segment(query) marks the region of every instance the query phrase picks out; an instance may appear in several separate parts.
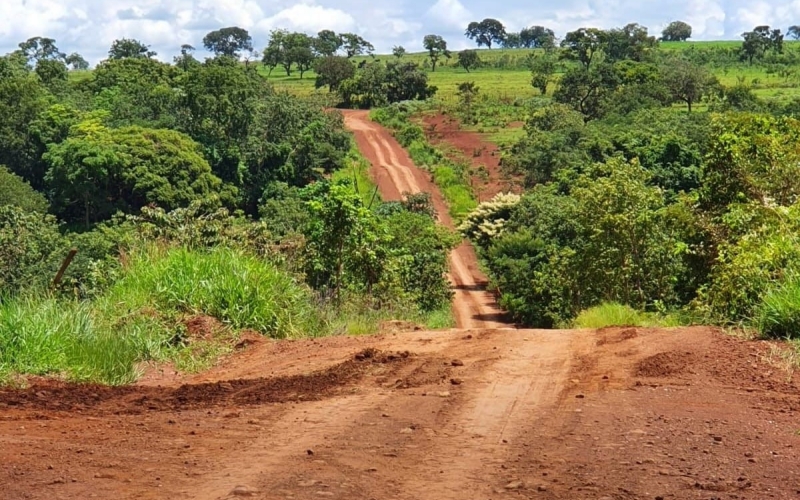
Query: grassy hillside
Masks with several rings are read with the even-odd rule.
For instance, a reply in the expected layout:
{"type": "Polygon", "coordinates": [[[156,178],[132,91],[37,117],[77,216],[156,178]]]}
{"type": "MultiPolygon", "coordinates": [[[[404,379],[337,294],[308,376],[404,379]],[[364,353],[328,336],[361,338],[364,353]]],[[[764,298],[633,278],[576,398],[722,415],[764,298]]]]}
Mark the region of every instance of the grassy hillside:
{"type": "MultiPolygon", "coordinates": [[[[526,59],[530,53],[541,53],[541,49],[477,49],[484,67],[469,72],[458,66],[455,52],[451,59],[440,63],[435,72],[429,72],[429,82],[440,89],[436,97],[446,102],[454,100],[457,83],[472,81],[481,88],[481,93],[495,99],[511,102],[518,98],[525,99],[539,95],[530,85],[530,72],[524,68],[526,59]]],[[[800,96],[800,75],[796,74],[788,79],[770,71],[767,65],[741,63],[708,66],[722,84],[730,86],[742,81],[751,84],[759,97],[786,100],[800,96]]],[[[328,93],[326,89],[315,90],[314,85],[315,75],[313,71],[306,72],[302,80],[296,72],[287,77],[282,68],[276,68],[269,77],[277,88],[285,89],[296,95],[305,96],[316,94],[323,96],[328,93]]],[[[668,42],[659,44],[659,49],[672,53],[695,50],[724,49],[736,49],[741,46],[741,41],[704,41],[700,42],[668,42]]],[[[408,53],[402,60],[424,65],[427,60],[427,52],[408,53]]],[[[785,41],[785,51],[800,51],[800,41],[785,41]]],[[[394,59],[392,55],[381,54],[374,57],[379,60],[394,59]]],[[[263,74],[267,74],[267,69],[262,67],[263,74]]],[[[370,58],[356,58],[357,61],[370,58]]]]}

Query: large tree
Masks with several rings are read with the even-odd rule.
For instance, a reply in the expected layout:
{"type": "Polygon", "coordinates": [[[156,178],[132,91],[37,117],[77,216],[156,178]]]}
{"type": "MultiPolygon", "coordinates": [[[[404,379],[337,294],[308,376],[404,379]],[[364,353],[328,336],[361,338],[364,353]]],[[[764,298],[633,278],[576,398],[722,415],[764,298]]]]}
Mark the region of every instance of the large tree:
{"type": "Polygon", "coordinates": [[[343,42],[342,37],[331,30],[323,30],[318,32],[316,37],[314,38],[313,43],[314,50],[321,56],[334,56],[341,49],[343,42]]]}
{"type": "Polygon", "coordinates": [[[85,70],[89,68],[89,64],[83,56],[76,52],[74,52],[65,57],[64,62],[74,70],[85,70]]]}
{"type": "Polygon", "coordinates": [[[606,33],[598,28],[581,28],[572,32],[568,32],[562,41],[561,46],[564,50],[562,53],[562,58],[579,61],[587,70],[590,67],[597,54],[601,52],[607,39],[606,33]]]}
{"type": "Polygon", "coordinates": [[[711,73],[702,66],[693,63],[683,59],[673,59],[662,67],[663,80],[675,101],[681,101],[687,104],[688,111],[691,112],[693,104],[697,102],[713,88],[715,79],[711,73]]]}
{"type": "Polygon", "coordinates": [[[34,66],[40,61],[45,60],[58,60],[63,61],[66,55],[59,50],[54,39],[42,37],[33,37],[19,44],[20,49],[24,55],[28,58],[29,63],[34,66]]]}
{"type": "Polygon", "coordinates": [[[780,29],[771,29],[768,25],[756,26],[752,31],[748,32],[742,33],[743,41],[740,54],[742,59],[746,59],[751,65],[753,60],[762,58],[768,50],[777,53],[783,53],[783,43],[784,37],[780,29]]]}
{"type": "Polygon", "coordinates": [[[450,58],[451,54],[447,47],[447,42],[439,35],[430,34],[425,36],[423,40],[423,46],[428,51],[428,55],[431,61],[432,71],[435,72],[437,63],[441,57],[450,58]]]}
{"type": "Polygon", "coordinates": [[[366,54],[371,55],[374,51],[374,46],[357,34],[349,33],[341,34],[342,43],[342,47],[345,51],[346,57],[350,58],[357,56],[366,54]]]}
{"type": "Polygon", "coordinates": [[[520,35],[521,46],[528,48],[542,48],[549,49],[555,47],[555,33],[550,29],[540,26],[531,26],[521,30],[520,35]]]}
{"type": "Polygon", "coordinates": [[[788,28],[787,33],[787,34],[795,40],[796,40],[800,39],[800,25],[793,25],[788,28]]]}
{"type": "Polygon", "coordinates": [[[110,59],[139,58],[152,58],[156,56],[157,52],[150,50],[149,46],[138,40],[134,39],[122,38],[123,39],[118,39],[113,42],[108,54],[110,59]]]}
{"type": "Polygon", "coordinates": [[[685,41],[692,37],[692,27],[688,24],[682,21],[673,21],[663,30],[661,40],[669,42],[680,41],[685,41]]]}
{"type": "Polygon", "coordinates": [[[224,28],[210,32],[203,37],[203,44],[206,49],[215,54],[239,58],[238,57],[244,52],[250,53],[253,49],[252,44],[252,38],[247,30],[235,26],[224,28]]]}
{"type": "Polygon", "coordinates": [[[505,27],[499,20],[488,18],[478,22],[471,22],[465,30],[465,35],[470,39],[475,41],[479,47],[486,46],[491,49],[493,43],[499,44],[502,43],[506,36],[506,31],[505,27]]]}
{"type": "Polygon", "coordinates": [[[314,64],[314,68],[316,75],[315,88],[319,88],[328,85],[330,93],[336,91],[342,82],[354,76],[356,71],[355,65],[351,61],[345,57],[332,55],[317,59],[314,64]]]}
{"type": "Polygon", "coordinates": [[[193,200],[212,194],[219,194],[222,187],[221,179],[214,176],[198,145],[188,137],[176,131],[145,129],[138,127],[109,129],[96,120],[90,119],[75,126],[66,141],[50,147],[44,158],[50,166],[47,176],[48,185],[51,192],[54,211],[68,221],[82,221],[87,224],[107,219],[117,211],[133,212],[148,204],[156,204],[168,210],[188,205],[193,200]]]}
{"type": "Polygon", "coordinates": [[[642,61],[646,56],[649,50],[653,49],[657,45],[657,41],[655,37],[649,36],[647,28],[635,23],[631,23],[621,28],[616,28],[605,32],[604,52],[610,61],[619,61],[626,60],[642,61]]]}

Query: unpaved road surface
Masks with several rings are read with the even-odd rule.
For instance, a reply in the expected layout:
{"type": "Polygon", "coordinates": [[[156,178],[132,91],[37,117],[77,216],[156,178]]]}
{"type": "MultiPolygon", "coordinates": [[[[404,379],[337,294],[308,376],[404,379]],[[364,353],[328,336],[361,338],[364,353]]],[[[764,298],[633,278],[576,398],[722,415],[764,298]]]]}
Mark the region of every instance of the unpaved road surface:
{"type": "Polygon", "coordinates": [[[709,329],[646,330],[617,328],[598,331],[496,330],[404,333],[371,337],[276,342],[265,341],[235,355],[213,372],[173,385],[119,388],[73,387],[44,383],[23,391],[0,391],[0,499],[237,499],[446,500],[477,499],[794,499],[800,497],[800,387],[765,361],[767,345],[735,340],[709,329]]]}
{"type": "MultiPolygon", "coordinates": [[[[370,120],[367,111],[344,111],[346,127],[353,131],[359,149],[372,165],[372,172],[382,197],[387,201],[400,201],[404,193],[413,193],[426,192],[430,193],[440,221],[445,226],[453,228],[454,224],[449,214],[447,206],[439,191],[433,183],[430,174],[415,166],[406,152],[385,128],[370,120]]],[[[480,270],[474,249],[468,242],[464,242],[451,253],[450,279],[455,288],[454,311],[458,328],[491,328],[510,327],[501,310],[497,307],[494,296],[486,291],[487,278],[480,270]]]]}
{"type": "MultiPolygon", "coordinates": [[[[624,500],[643,499],[800,499],[800,380],[773,364],[780,359],[772,344],[740,341],[708,328],[543,331],[511,329],[487,315],[495,310],[472,284],[461,288],[460,305],[474,314],[459,321],[478,328],[294,341],[257,340],[201,375],[153,374],[136,386],[112,388],[39,381],[24,390],[0,389],[0,500],[113,499],[280,500],[284,499],[395,500],[532,499],[624,500]]],[[[396,179],[398,191],[431,188],[382,131],[352,113],[347,123],[355,129],[361,147],[385,175],[396,179]]],[[[467,262],[461,283],[477,282],[467,262]]]]}

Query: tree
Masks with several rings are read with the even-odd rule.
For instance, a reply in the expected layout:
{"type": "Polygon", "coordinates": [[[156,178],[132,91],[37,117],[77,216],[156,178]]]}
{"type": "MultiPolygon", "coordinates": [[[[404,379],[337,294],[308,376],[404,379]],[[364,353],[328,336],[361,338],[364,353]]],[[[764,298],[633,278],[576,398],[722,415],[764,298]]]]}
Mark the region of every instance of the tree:
{"type": "Polygon", "coordinates": [[[475,50],[469,49],[458,52],[458,64],[461,66],[469,73],[471,69],[479,68],[481,61],[478,52],[475,50]]]}
{"type": "Polygon", "coordinates": [[[157,52],[149,50],[149,46],[137,40],[133,39],[122,38],[114,41],[108,53],[110,59],[139,58],[152,58],[156,56],[157,52]]]}
{"type": "Polygon", "coordinates": [[[328,85],[330,93],[336,91],[342,82],[354,76],[356,71],[355,65],[351,61],[345,57],[332,55],[317,59],[314,64],[314,69],[316,74],[315,89],[328,85]]]}
{"type": "Polygon", "coordinates": [[[610,64],[595,64],[590,69],[582,66],[568,70],[562,77],[558,87],[553,95],[554,101],[569,105],[577,111],[581,112],[587,120],[600,118],[604,112],[603,106],[609,94],[617,88],[618,76],[610,64]]]}
{"type": "Polygon", "coordinates": [[[86,70],[89,68],[89,64],[78,52],[74,52],[67,56],[66,55],[64,62],[74,70],[86,70]]]}
{"type": "Polygon", "coordinates": [[[648,51],[657,45],[657,41],[655,37],[649,36],[647,28],[634,23],[631,23],[620,29],[615,29],[605,32],[604,37],[604,51],[608,59],[613,62],[626,60],[643,61],[648,51]]]}
{"type": "Polygon", "coordinates": [[[661,40],[668,42],[685,41],[692,37],[692,27],[688,24],[682,21],[673,21],[663,30],[661,40]]]}
{"type": "Polygon", "coordinates": [[[223,182],[213,174],[198,145],[184,134],[170,130],[157,130],[132,127],[109,129],[93,118],[75,126],[66,140],[49,148],[43,159],[51,166],[46,176],[51,193],[54,211],[68,221],[83,220],[86,224],[107,219],[118,210],[129,213],[149,204],[156,204],[168,210],[186,206],[193,200],[220,193],[223,182]]]}
{"type": "Polygon", "coordinates": [[[589,68],[595,58],[602,50],[606,40],[606,34],[602,30],[595,28],[581,28],[575,31],[567,33],[560,46],[565,50],[561,53],[563,58],[580,62],[586,70],[589,68]]]}
{"type": "Polygon", "coordinates": [[[475,121],[472,112],[472,105],[480,90],[475,84],[475,82],[462,82],[458,84],[457,89],[458,89],[456,94],[459,98],[459,103],[463,110],[463,115],[466,121],[473,124],[475,121]]]}
{"type": "Polygon", "coordinates": [[[300,73],[301,80],[305,72],[309,70],[313,65],[315,58],[313,50],[313,39],[306,34],[297,32],[288,34],[284,39],[282,64],[286,70],[288,77],[290,74],[292,64],[296,65],[297,69],[300,73]]]}
{"type": "Polygon", "coordinates": [[[271,75],[272,71],[279,65],[280,65],[283,59],[284,41],[289,32],[287,30],[279,29],[270,31],[270,39],[267,47],[263,51],[262,63],[268,68],[268,75],[271,75]]]}
{"type": "Polygon", "coordinates": [[[371,55],[374,51],[374,46],[360,36],[352,33],[345,33],[341,35],[342,41],[342,47],[345,51],[347,59],[360,55],[367,54],[371,55]]]}
{"type": "Polygon", "coordinates": [[[784,36],[782,34],[780,29],[772,29],[768,26],[764,25],[755,27],[752,31],[743,33],[741,35],[744,39],[741,49],[740,55],[743,60],[746,59],[751,65],[754,59],[759,59],[763,57],[767,51],[771,50],[776,53],[782,53],[784,36]]]}
{"type": "Polygon", "coordinates": [[[435,72],[437,63],[441,57],[450,58],[451,54],[447,47],[447,43],[440,35],[426,35],[423,40],[423,46],[428,52],[432,67],[432,71],[435,72]]]}
{"type": "Polygon", "coordinates": [[[58,85],[66,82],[68,77],[68,71],[66,65],[61,60],[45,59],[37,61],[35,72],[39,77],[44,85],[52,91],[55,91],[58,85]]]}
{"type": "Polygon", "coordinates": [[[236,26],[224,28],[210,32],[203,37],[203,44],[206,49],[218,56],[227,56],[239,58],[242,52],[248,52],[252,51],[252,38],[247,30],[236,26]]]}
{"type": "Polygon", "coordinates": [[[520,38],[521,46],[527,48],[537,48],[552,49],[555,45],[555,33],[550,29],[540,26],[533,26],[522,29],[520,33],[520,38]]]}
{"type": "Polygon", "coordinates": [[[520,33],[511,32],[506,34],[505,38],[501,42],[503,48],[511,49],[523,47],[520,33]]]}
{"type": "Polygon", "coordinates": [[[532,75],[531,85],[540,91],[542,95],[546,94],[548,85],[552,80],[557,68],[556,62],[553,55],[546,54],[541,56],[533,57],[530,62],[530,66],[532,75]]]}
{"type": "Polygon", "coordinates": [[[800,38],[800,25],[793,25],[788,28],[787,33],[790,36],[795,40],[799,40],[800,38]]]}
{"type": "Polygon", "coordinates": [[[180,56],[175,56],[174,61],[175,65],[180,67],[186,72],[189,66],[195,64],[199,64],[199,61],[196,60],[193,54],[195,49],[192,45],[188,44],[182,44],[180,56]]]}
{"type": "Polygon", "coordinates": [[[672,95],[673,99],[685,102],[688,108],[688,112],[692,112],[692,105],[696,102],[700,101],[702,97],[708,93],[713,86],[715,79],[706,68],[683,59],[675,59],[662,66],[663,80],[672,95]]]}
{"type": "Polygon", "coordinates": [[[317,54],[324,57],[333,56],[342,48],[343,41],[341,36],[330,30],[323,30],[318,32],[317,36],[313,40],[313,47],[317,54]]]}
{"type": "Polygon", "coordinates": [[[64,60],[65,54],[60,51],[56,45],[54,39],[41,37],[33,37],[19,44],[20,49],[28,60],[30,64],[34,65],[40,61],[45,60],[64,60]]]}
{"type": "Polygon", "coordinates": [[[398,59],[402,59],[406,54],[406,50],[404,47],[400,46],[396,46],[392,48],[392,55],[398,59]]]}
{"type": "Polygon", "coordinates": [[[486,46],[491,49],[493,43],[500,44],[506,38],[506,31],[504,25],[496,19],[488,18],[478,22],[471,22],[465,31],[465,35],[470,39],[475,41],[479,47],[486,46]]]}

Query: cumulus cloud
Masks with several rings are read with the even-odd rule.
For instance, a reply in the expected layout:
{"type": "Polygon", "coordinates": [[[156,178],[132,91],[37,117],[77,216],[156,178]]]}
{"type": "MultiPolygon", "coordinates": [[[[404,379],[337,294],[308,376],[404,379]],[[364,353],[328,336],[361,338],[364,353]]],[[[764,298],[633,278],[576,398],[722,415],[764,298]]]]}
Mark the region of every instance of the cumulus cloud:
{"type": "Polygon", "coordinates": [[[203,36],[209,31],[227,26],[239,26],[251,31],[256,48],[267,44],[269,30],[278,27],[314,33],[322,29],[356,32],[372,42],[378,51],[389,51],[394,44],[401,44],[410,50],[421,50],[423,36],[430,33],[441,34],[453,49],[471,45],[462,35],[469,21],[492,17],[502,20],[512,31],[533,24],[548,26],[559,35],[582,26],[612,27],[638,21],[656,35],[670,21],[678,19],[688,22],[694,29],[694,39],[737,39],[742,32],[764,24],[785,29],[790,25],[800,23],[800,0],[661,0],[656,3],[637,0],[563,0],[533,3],[523,0],[490,3],[483,0],[437,0],[431,5],[430,0],[263,0],[173,0],[166,2],[159,0],[0,0],[0,19],[7,21],[0,26],[0,52],[5,53],[15,49],[18,43],[34,36],[48,36],[56,39],[62,52],[78,51],[94,64],[105,56],[113,40],[123,37],[136,38],[150,45],[165,60],[170,60],[185,42],[201,48],[203,36]]]}

